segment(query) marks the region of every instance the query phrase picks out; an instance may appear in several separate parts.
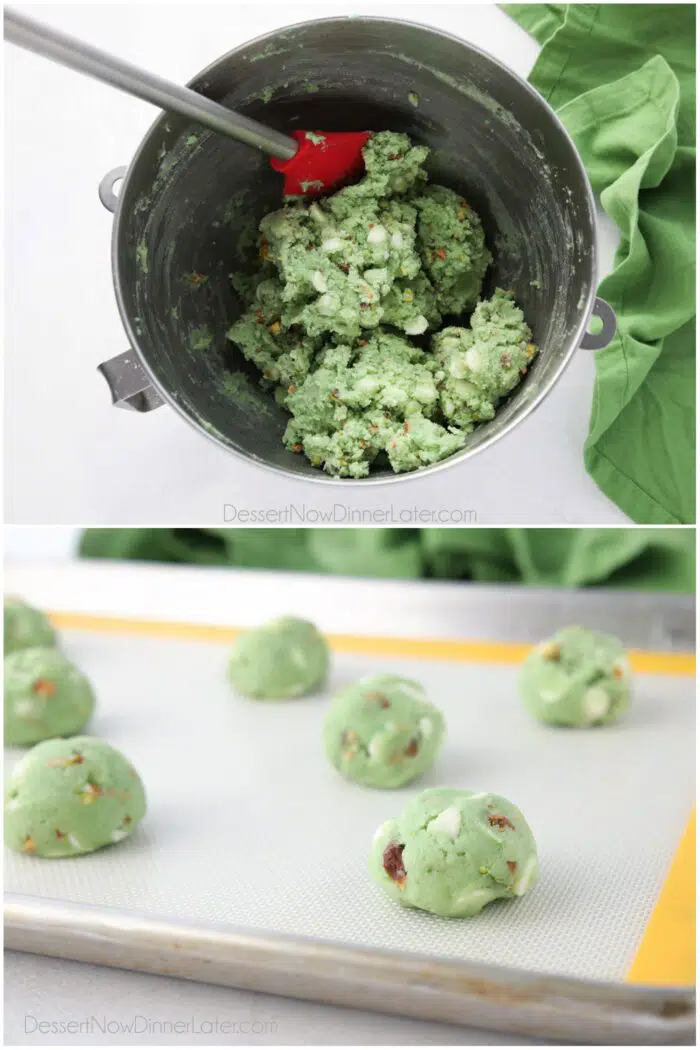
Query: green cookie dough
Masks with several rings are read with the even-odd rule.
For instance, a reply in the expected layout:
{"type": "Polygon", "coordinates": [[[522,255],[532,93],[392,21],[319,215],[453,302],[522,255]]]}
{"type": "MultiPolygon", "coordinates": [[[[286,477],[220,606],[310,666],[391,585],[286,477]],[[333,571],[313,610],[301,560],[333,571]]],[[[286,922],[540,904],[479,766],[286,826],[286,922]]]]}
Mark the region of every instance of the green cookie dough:
{"type": "Polygon", "coordinates": [[[506,799],[494,794],[441,788],[426,790],[408,804],[400,816],[381,825],[374,837],[369,866],[371,874],[388,896],[403,905],[450,917],[472,917],[494,899],[522,896],[531,889],[538,877],[538,858],[533,835],[522,813],[506,799]]]}
{"type": "Polygon", "coordinates": [[[434,361],[419,348],[386,331],[378,331],[369,337],[359,352],[354,353],[349,346],[343,345],[327,349],[315,370],[299,388],[289,394],[285,402],[293,415],[285,434],[285,444],[294,451],[304,451],[313,465],[322,465],[331,474],[354,477],[367,476],[370,465],[383,452],[395,470],[413,469],[441,458],[462,447],[463,437],[434,423],[422,414],[436,415],[440,397],[433,372],[434,361]]]}
{"type": "Polygon", "coordinates": [[[65,740],[55,739],[40,743],[25,755],[13,769],[5,792],[4,823],[5,844],[14,851],[50,858],[73,856],[91,852],[124,839],[144,816],[146,809],[144,789],[138,774],[120,752],[101,740],[85,736],[77,736],[65,740]]]}
{"type": "Polygon", "coordinates": [[[30,745],[52,737],[69,736],[82,730],[93,711],[95,700],[92,687],[85,675],[56,648],[32,648],[19,650],[6,656],[4,663],[4,723],[5,743],[10,746],[30,745]]]}
{"type": "Polygon", "coordinates": [[[474,311],[469,328],[451,327],[445,328],[433,337],[433,351],[442,372],[440,384],[440,406],[445,419],[465,432],[473,429],[474,424],[494,418],[497,403],[517,386],[539,348],[530,342],[531,332],[510,293],[497,289],[492,299],[480,302],[474,311]]]}
{"type": "Polygon", "coordinates": [[[335,768],[345,776],[359,783],[378,788],[396,788],[419,777],[433,762],[441,746],[445,732],[444,720],[440,711],[425,699],[424,689],[419,683],[390,674],[365,677],[344,690],[333,699],[324,723],[324,741],[327,757],[335,768]]]}
{"type": "Polygon", "coordinates": [[[576,727],[602,725],[615,721],[628,705],[630,694],[630,667],[624,648],[616,638],[577,627],[567,627],[556,633],[551,639],[535,648],[526,659],[522,668],[520,686],[526,709],[538,720],[554,725],[576,727]]]}
{"type": "Polygon", "coordinates": [[[277,700],[297,697],[311,692],[323,684],[329,668],[330,658],[328,646],[323,636],[311,622],[292,617],[282,617],[240,635],[235,644],[229,665],[229,679],[237,691],[251,698],[267,700],[277,700]]]}
{"type": "Polygon", "coordinates": [[[499,290],[491,301],[478,302],[490,258],[480,218],[461,196],[445,186],[428,185],[424,165],[430,152],[401,133],[379,132],[370,139],[363,152],[367,172],[359,182],[324,198],[293,200],[260,222],[259,273],[253,280],[253,301],[226,334],[261,372],[260,382],[292,416],[284,436],[285,446],[336,477],[365,478],[373,464],[401,473],[434,463],[459,450],[473,427],[494,416],[497,402],[517,385],[536,351],[522,314],[509,294],[499,290]],[[473,310],[471,327],[442,327],[446,315],[466,324],[473,310]]]}
{"type": "Polygon", "coordinates": [[[52,646],[56,644],[56,635],[48,619],[43,613],[29,605],[19,598],[12,596],[4,596],[4,649],[5,655],[22,649],[40,646],[52,646]]]}
{"type": "Polygon", "coordinates": [[[431,185],[413,202],[418,211],[417,237],[424,270],[435,290],[438,309],[445,314],[460,314],[476,305],[487,268],[492,261],[492,256],[486,247],[481,220],[465,200],[454,191],[443,186],[431,185]]]}

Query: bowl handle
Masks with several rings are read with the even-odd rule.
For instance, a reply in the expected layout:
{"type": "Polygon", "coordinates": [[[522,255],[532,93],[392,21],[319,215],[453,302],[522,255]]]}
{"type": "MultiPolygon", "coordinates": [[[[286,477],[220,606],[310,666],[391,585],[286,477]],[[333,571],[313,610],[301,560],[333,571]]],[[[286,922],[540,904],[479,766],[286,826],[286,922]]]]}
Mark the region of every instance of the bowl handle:
{"type": "Polygon", "coordinates": [[[580,348],[586,350],[600,350],[608,346],[615,334],[617,329],[616,315],[611,306],[604,300],[597,297],[594,302],[591,317],[598,317],[602,323],[602,329],[596,335],[586,331],[581,341],[580,348]]]}
{"type": "Polygon", "coordinates": [[[148,412],[161,406],[165,401],[153,386],[148,376],[137,359],[134,350],[129,350],[99,365],[98,370],[104,377],[110,389],[114,406],[139,412],[148,412]]]}
{"type": "Polygon", "coordinates": [[[116,211],[119,198],[114,192],[115,185],[124,178],[127,170],[126,166],[121,166],[113,169],[104,176],[99,185],[98,190],[99,197],[101,202],[106,209],[112,213],[116,211]]]}

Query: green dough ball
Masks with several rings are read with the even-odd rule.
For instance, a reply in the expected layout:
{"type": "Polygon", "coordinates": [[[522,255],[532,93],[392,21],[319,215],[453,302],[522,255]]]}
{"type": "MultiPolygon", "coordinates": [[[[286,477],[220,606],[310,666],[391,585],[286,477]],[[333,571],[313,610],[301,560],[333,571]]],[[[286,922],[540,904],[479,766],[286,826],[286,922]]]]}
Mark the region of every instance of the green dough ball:
{"type": "Polygon", "coordinates": [[[624,648],[616,638],[577,627],[568,627],[557,632],[550,641],[541,644],[530,653],[522,668],[520,686],[526,709],[538,720],[555,725],[577,727],[606,724],[617,719],[628,705],[630,693],[630,669],[624,648]]]}
{"type": "Polygon", "coordinates": [[[229,678],[237,691],[249,697],[267,700],[275,700],[297,697],[310,692],[322,685],[328,672],[330,656],[326,640],[311,622],[291,617],[283,617],[244,633],[236,641],[229,665],[229,678]]]}
{"type": "Polygon", "coordinates": [[[146,803],[143,785],[137,773],[121,753],[101,740],[85,736],[77,736],[67,739],[46,740],[28,752],[13,769],[5,792],[4,823],[5,844],[14,851],[46,857],[64,857],[88,853],[125,838],[145,815],[146,803]]]}
{"type": "Polygon", "coordinates": [[[55,633],[48,619],[43,613],[16,597],[6,596],[4,600],[4,649],[5,655],[22,649],[39,646],[52,646],[56,644],[56,638],[55,633]]]}
{"type": "Polygon", "coordinates": [[[10,653],[4,660],[4,721],[5,743],[10,746],[30,745],[52,737],[73,735],[84,727],[93,711],[95,700],[92,687],[85,675],[56,648],[32,648],[10,653]]]}
{"type": "Polygon", "coordinates": [[[400,816],[381,825],[375,834],[369,864],[371,874],[388,896],[402,904],[444,916],[471,917],[493,900],[521,896],[531,889],[538,877],[538,858],[533,835],[523,815],[512,803],[495,794],[441,788],[427,790],[410,802],[400,816]]]}
{"type": "Polygon", "coordinates": [[[358,783],[380,788],[395,788],[414,780],[432,764],[441,746],[445,732],[444,720],[439,710],[426,700],[423,688],[419,683],[390,674],[365,677],[344,690],[334,698],[326,717],[324,728],[324,741],[327,757],[339,772],[358,783]]]}

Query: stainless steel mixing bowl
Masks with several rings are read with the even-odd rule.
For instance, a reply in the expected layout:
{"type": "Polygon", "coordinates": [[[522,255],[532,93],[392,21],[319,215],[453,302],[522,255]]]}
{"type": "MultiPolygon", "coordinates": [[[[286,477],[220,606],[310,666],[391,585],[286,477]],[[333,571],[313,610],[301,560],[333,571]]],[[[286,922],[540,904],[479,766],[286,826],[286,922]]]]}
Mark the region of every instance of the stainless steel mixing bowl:
{"type": "Polygon", "coordinates": [[[196,77],[189,86],[275,128],[402,130],[431,148],[430,177],[463,193],[483,218],[495,262],[488,275],[487,292],[497,285],[514,291],[542,351],[525,379],[492,420],[468,436],[464,448],[441,463],[404,476],[381,470],[360,481],[335,480],[284,448],[281,439],[288,417],[256,384],[255,373],[224,334],[242,308],[229,279],[255,256],[255,229],[262,215],[280,206],[281,181],[260,153],[165,113],[145,137],[128,169],[109,173],[100,189],[101,200],[114,214],[112,262],[117,299],[131,350],[99,367],[110,384],[114,402],[144,412],[167,402],[204,435],[244,459],[298,478],[347,485],[406,480],[463,461],[507,433],[542,402],[579,346],[594,350],[608,343],[616,327],[611,309],[595,297],[595,214],[590,184],[572,142],[550,107],[530,86],[492,58],[459,39],[428,27],[392,20],[353,17],[314,21],[279,30],[230,52],[196,77]],[[595,337],[585,334],[593,310],[603,319],[603,332],[595,337]],[[123,178],[118,199],[112,189],[123,178]]]}

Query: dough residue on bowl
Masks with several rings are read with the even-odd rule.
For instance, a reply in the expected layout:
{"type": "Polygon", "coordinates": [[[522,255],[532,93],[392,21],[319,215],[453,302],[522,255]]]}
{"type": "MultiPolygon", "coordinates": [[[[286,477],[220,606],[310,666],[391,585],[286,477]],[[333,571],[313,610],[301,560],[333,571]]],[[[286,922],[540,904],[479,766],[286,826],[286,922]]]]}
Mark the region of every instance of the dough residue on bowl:
{"type": "Polygon", "coordinates": [[[492,260],[479,216],[462,196],[448,187],[430,184],[424,167],[430,151],[402,134],[379,131],[364,148],[365,176],[358,182],[324,198],[291,200],[260,222],[258,276],[250,282],[248,308],[226,333],[260,372],[260,381],[292,415],[283,438],[286,446],[336,477],[363,478],[373,465],[404,473],[438,461],[458,450],[475,426],[494,417],[498,402],[519,384],[537,350],[530,330],[511,292],[498,289],[491,299],[480,299],[485,274],[492,260]]]}

